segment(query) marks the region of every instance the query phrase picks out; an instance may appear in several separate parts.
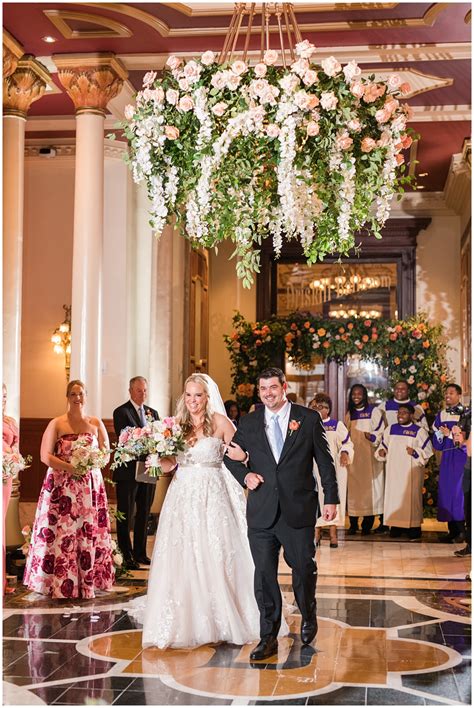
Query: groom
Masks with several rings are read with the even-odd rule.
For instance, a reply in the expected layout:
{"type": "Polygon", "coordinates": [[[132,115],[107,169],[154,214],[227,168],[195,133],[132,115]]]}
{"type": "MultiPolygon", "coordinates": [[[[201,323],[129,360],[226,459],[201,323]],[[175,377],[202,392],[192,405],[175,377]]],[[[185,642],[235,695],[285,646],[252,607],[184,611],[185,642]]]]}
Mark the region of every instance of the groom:
{"type": "Polygon", "coordinates": [[[260,611],[260,642],[249,657],[253,660],[261,660],[278,652],[277,636],[281,625],[282,599],[278,581],[279,551],[283,545],[285,560],[291,568],[294,595],[302,616],[301,637],[303,644],[309,644],[317,633],[316,598],[315,527],[318,509],[318,500],[313,473],[313,459],[317,462],[324,492],[323,518],[327,523],[335,518],[338,495],[335,468],[320,415],[314,411],[289,402],[286,396],[287,385],[284,373],[279,368],[268,368],[261,373],[258,380],[258,391],[264,407],[242,418],[224,459],[226,465],[238,481],[249,490],[247,506],[248,537],[255,566],[254,587],[256,600],[260,611]]]}

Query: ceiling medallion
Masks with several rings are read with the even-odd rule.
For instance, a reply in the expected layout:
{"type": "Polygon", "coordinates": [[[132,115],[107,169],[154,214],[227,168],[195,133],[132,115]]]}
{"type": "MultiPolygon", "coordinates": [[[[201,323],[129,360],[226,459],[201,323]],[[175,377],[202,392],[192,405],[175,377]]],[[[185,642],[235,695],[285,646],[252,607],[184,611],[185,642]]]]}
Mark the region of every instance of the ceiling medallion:
{"type": "Polygon", "coordinates": [[[291,3],[237,3],[219,56],[208,50],[200,58],[184,63],[180,57],[170,56],[161,79],[154,71],[147,73],[135,104],[126,107],[124,130],[131,144],[130,163],[135,181],[146,183],[151,203],[151,225],[159,235],[170,217],[175,214],[185,236],[197,247],[214,247],[228,238],[234,242],[238,274],[248,288],[259,268],[259,247],[263,238],[272,236],[275,258],[280,254],[284,239],[298,239],[310,264],[329,254],[347,254],[355,244],[355,233],[367,227],[377,238],[390,212],[391,199],[411,178],[403,175],[403,151],[413,143],[406,127],[410,107],[400,101],[411,89],[394,73],[385,80],[364,76],[354,59],[343,67],[333,56],[316,63],[312,59],[316,47],[302,38],[291,3]],[[255,51],[255,39],[260,51],[259,61],[251,66],[247,58],[250,48],[255,51]]]}

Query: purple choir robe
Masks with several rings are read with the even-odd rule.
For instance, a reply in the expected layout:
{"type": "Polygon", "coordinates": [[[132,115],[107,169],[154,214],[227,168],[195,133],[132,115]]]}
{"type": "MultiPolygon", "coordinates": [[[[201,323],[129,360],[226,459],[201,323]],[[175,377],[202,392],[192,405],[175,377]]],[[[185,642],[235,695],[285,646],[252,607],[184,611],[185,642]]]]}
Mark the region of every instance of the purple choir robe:
{"type": "Polygon", "coordinates": [[[464,497],[462,483],[467,454],[465,449],[455,446],[452,436],[443,438],[439,441],[436,434],[441,426],[446,425],[450,430],[459,421],[460,415],[449,414],[443,410],[437,415],[433,425],[434,432],[432,442],[434,449],[442,452],[440,468],[438,494],[438,509],[437,520],[445,522],[464,520],[464,497]]]}

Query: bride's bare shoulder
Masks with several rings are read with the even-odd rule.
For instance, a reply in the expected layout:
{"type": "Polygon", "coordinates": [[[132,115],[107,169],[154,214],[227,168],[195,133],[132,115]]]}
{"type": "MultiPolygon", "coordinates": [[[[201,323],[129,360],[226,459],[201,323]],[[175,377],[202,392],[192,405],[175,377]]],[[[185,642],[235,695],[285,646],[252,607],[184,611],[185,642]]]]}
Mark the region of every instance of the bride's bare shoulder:
{"type": "Polygon", "coordinates": [[[212,422],[214,433],[212,434],[219,436],[218,434],[221,433],[223,437],[224,433],[229,430],[229,426],[233,427],[229,419],[225,415],[215,412],[212,417],[212,422]]]}

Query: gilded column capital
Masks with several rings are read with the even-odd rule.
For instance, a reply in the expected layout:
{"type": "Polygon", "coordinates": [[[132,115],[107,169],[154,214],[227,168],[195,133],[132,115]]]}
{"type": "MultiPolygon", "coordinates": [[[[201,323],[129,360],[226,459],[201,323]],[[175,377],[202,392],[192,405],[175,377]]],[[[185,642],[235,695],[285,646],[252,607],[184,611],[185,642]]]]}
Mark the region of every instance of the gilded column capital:
{"type": "Polygon", "coordinates": [[[108,103],[119,94],[128,73],[120,61],[111,53],[102,54],[54,56],[53,59],[58,69],[58,75],[61,82],[74,104],[76,113],[98,113],[105,115],[108,103]]]}
{"type": "Polygon", "coordinates": [[[4,78],[3,85],[3,108],[4,116],[12,115],[25,118],[32,103],[42,97],[49,81],[49,74],[40,62],[36,61],[32,55],[24,55],[18,62],[14,71],[8,76],[4,78]]]}
{"type": "Polygon", "coordinates": [[[4,28],[3,33],[3,79],[9,76],[14,72],[17,67],[19,59],[23,56],[24,52],[23,48],[4,28]]]}

